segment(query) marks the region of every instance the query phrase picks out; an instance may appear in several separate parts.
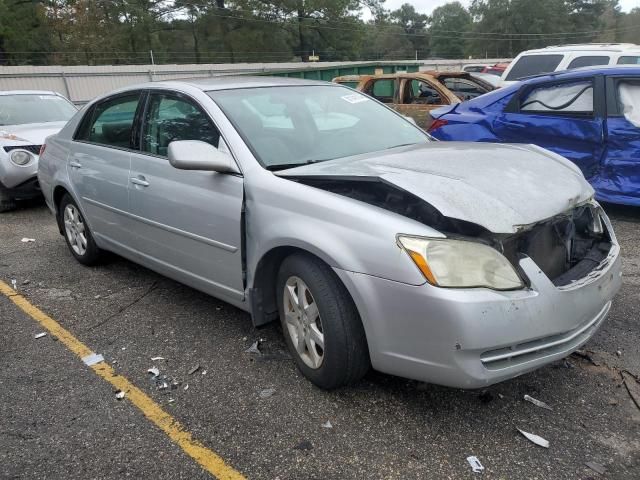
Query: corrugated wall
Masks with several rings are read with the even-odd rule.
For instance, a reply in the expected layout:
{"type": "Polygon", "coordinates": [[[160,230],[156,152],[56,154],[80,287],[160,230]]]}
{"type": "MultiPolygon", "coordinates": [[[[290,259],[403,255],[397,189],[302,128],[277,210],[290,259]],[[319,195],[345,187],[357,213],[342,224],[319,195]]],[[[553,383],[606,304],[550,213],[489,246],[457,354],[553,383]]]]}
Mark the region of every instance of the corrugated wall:
{"type": "Polygon", "coordinates": [[[374,73],[377,67],[383,69],[386,74],[401,70],[412,71],[433,69],[446,70],[457,70],[467,63],[495,63],[503,59],[488,60],[457,60],[382,62],[327,62],[305,63],[273,63],[162,65],[96,66],[0,66],[0,90],[18,90],[23,89],[56,91],[78,104],[83,104],[97,96],[121,87],[151,81],[207,77],[219,75],[245,74],[280,75],[319,79],[330,81],[334,76],[363,73],[374,73]]]}

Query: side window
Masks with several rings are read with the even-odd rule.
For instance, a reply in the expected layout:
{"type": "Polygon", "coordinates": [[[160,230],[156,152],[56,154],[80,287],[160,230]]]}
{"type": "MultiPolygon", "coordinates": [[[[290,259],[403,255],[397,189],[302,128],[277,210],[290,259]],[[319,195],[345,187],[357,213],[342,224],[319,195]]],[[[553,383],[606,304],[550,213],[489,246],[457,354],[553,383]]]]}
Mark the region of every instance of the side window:
{"type": "Polygon", "coordinates": [[[610,56],[580,56],[573,59],[568,66],[567,69],[571,69],[590,66],[603,65],[607,65],[610,60],[610,56]]]}
{"type": "Polygon", "coordinates": [[[590,81],[581,81],[579,82],[548,85],[536,88],[531,91],[520,100],[520,111],[524,113],[564,114],[585,116],[593,114],[593,83],[590,81]]]}
{"type": "Polygon", "coordinates": [[[640,129],[640,81],[623,80],[617,84],[619,110],[631,124],[640,129]]]}
{"type": "Polygon", "coordinates": [[[488,92],[487,90],[472,82],[465,79],[447,78],[444,81],[445,86],[461,99],[466,100],[474,98],[488,92]]]}
{"type": "Polygon", "coordinates": [[[526,55],[517,60],[509,72],[505,80],[510,81],[517,80],[521,78],[555,71],[555,70],[563,59],[563,55],[559,54],[546,54],[544,55],[526,55]]]}
{"type": "Polygon", "coordinates": [[[418,80],[411,80],[410,84],[407,84],[404,99],[404,104],[415,104],[438,105],[446,104],[445,103],[440,94],[432,85],[426,82],[418,80]]]}
{"type": "Polygon", "coordinates": [[[618,58],[617,64],[622,65],[636,65],[640,64],[640,56],[622,56],[618,58]]]}
{"type": "Polygon", "coordinates": [[[204,112],[192,102],[175,95],[152,93],[149,98],[142,134],[142,150],[155,155],[166,156],[169,143],[180,140],[198,140],[206,142],[218,148],[220,133],[204,112]]]}
{"type": "Polygon", "coordinates": [[[371,87],[369,89],[371,96],[384,103],[393,103],[394,99],[395,87],[395,79],[380,79],[378,80],[374,80],[371,87]]]}
{"type": "Polygon", "coordinates": [[[96,105],[83,120],[76,139],[98,144],[123,148],[133,148],[131,141],[134,119],[140,96],[139,92],[129,95],[119,96],[105,101],[96,105]]]}

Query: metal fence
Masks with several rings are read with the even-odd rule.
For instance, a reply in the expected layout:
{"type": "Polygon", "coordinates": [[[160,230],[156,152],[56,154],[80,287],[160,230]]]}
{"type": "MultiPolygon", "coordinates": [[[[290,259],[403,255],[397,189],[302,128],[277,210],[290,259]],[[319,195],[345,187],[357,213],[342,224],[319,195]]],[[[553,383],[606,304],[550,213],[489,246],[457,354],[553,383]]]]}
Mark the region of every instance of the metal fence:
{"type": "Polygon", "coordinates": [[[459,70],[466,64],[494,64],[505,59],[484,59],[482,60],[424,60],[357,62],[274,63],[202,64],[180,65],[74,66],[0,66],[0,90],[46,90],[58,92],[77,104],[83,104],[97,96],[115,89],[134,84],[154,81],[193,78],[203,78],[222,75],[247,74],[299,76],[307,78],[316,78],[329,80],[335,76],[358,73],[371,73],[378,68],[386,73],[398,71],[434,70],[459,70]]]}

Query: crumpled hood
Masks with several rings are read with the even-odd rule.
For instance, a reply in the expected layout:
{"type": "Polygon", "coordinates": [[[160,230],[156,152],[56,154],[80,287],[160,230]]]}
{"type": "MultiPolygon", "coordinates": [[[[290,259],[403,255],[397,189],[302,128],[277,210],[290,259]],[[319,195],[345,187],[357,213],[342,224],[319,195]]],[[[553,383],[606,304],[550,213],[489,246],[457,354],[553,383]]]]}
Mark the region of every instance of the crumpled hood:
{"type": "Polygon", "coordinates": [[[551,152],[532,145],[520,145],[454,142],[434,142],[312,164],[277,172],[281,177],[378,177],[425,200],[445,216],[478,224],[495,233],[516,233],[521,227],[542,221],[564,212],[590,199],[594,191],[577,168],[567,160],[551,152]]]}
{"type": "Polygon", "coordinates": [[[61,121],[59,122],[53,122],[17,125],[0,125],[0,145],[42,145],[48,136],[58,133],[67,122],[61,121]],[[14,135],[26,141],[3,138],[4,134],[14,135]]]}

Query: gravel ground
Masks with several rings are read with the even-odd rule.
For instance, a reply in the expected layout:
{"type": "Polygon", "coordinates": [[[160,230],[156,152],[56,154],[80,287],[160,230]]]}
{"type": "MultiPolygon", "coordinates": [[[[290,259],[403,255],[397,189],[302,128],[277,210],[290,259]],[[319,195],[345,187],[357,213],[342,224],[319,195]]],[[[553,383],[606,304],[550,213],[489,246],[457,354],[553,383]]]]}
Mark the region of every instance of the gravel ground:
{"type": "MultiPolygon", "coordinates": [[[[323,392],[304,380],[288,357],[278,324],[255,330],[247,313],[117,257],[100,268],[83,267],[72,258],[47,209],[37,202],[0,217],[0,279],[8,283],[15,278],[19,291],[105,359],[182,423],[194,436],[250,479],[463,479],[467,478],[536,479],[640,478],[640,410],[635,406],[621,380],[622,369],[640,376],[640,209],[607,206],[623,250],[624,285],[604,326],[585,347],[592,360],[575,356],[483,391],[464,391],[410,381],[373,372],[356,386],[335,392],[323,392]],[[146,370],[155,365],[163,374],[181,383],[175,390],[158,390],[146,370]],[[548,439],[551,448],[540,448],[519,435],[516,427],[548,439]],[[475,454],[486,469],[482,475],[472,473],[465,457],[475,454]],[[522,400],[525,393],[546,402],[554,411],[544,410],[522,400]],[[256,339],[261,339],[262,357],[244,352],[256,339]],[[607,467],[603,476],[584,465],[591,460],[607,467]],[[35,238],[35,243],[21,243],[22,237],[35,238]],[[271,397],[260,393],[273,388],[271,397]],[[197,364],[199,372],[187,374],[197,364]]],[[[207,474],[127,401],[116,401],[112,387],[97,376],[53,337],[33,338],[43,328],[0,295],[0,478],[206,478],[207,474]]]]}

